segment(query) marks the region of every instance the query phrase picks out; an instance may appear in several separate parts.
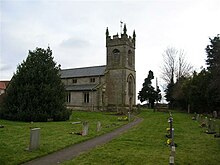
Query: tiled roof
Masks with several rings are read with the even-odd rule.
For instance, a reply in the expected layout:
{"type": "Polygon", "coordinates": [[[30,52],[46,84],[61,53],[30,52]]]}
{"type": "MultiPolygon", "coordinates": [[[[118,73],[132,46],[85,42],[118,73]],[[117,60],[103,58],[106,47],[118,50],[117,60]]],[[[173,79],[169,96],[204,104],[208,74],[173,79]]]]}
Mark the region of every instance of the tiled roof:
{"type": "Polygon", "coordinates": [[[103,66],[99,66],[87,67],[81,68],[65,69],[60,71],[61,75],[61,78],[66,78],[81,77],[99,76],[105,75],[104,74],[106,67],[104,64],[103,66]]]}
{"type": "Polygon", "coordinates": [[[86,84],[82,85],[69,85],[65,86],[65,89],[68,91],[86,91],[91,90],[89,91],[93,90],[97,90],[96,89],[97,84],[86,84]]]}
{"type": "Polygon", "coordinates": [[[0,81],[0,89],[6,90],[4,89],[6,89],[8,84],[9,84],[9,81],[0,81]]]}

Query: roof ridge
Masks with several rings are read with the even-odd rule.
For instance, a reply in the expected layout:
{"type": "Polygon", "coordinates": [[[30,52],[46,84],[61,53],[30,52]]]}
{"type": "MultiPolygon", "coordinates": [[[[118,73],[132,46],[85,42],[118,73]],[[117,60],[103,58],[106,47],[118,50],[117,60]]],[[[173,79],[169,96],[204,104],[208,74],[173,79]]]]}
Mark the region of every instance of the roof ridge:
{"type": "Polygon", "coordinates": [[[65,69],[61,69],[61,71],[68,70],[81,69],[93,68],[100,67],[105,67],[107,65],[98,65],[100,66],[96,66],[82,67],[73,68],[65,69]]]}

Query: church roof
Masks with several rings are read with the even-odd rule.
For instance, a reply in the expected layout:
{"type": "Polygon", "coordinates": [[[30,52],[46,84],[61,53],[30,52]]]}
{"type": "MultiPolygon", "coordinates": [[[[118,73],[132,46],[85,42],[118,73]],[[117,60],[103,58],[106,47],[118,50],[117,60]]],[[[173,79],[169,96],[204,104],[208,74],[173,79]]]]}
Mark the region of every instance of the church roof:
{"type": "Polygon", "coordinates": [[[64,69],[60,71],[61,77],[62,78],[67,78],[82,77],[99,76],[103,76],[105,71],[106,67],[105,65],[101,66],[96,66],[88,67],[78,68],[68,69],[64,69]]]}
{"type": "Polygon", "coordinates": [[[69,85],[65,86],[65,89],[68,91],[85,91],[92,90],[96,90],[97,84],[84,84],[82,85],[69,85]]]}

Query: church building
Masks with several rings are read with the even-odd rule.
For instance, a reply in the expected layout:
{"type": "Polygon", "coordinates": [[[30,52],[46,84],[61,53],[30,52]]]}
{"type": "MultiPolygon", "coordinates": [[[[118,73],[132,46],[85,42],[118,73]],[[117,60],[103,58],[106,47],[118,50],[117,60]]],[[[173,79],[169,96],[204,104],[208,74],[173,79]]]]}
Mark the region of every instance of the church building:
{"type": "Polygon", "coordinates": [[[106,30],[106,65],[99,66],[95,66],[79,68],[67,69],[61,70],[61,78],[63,83],[64,83],[67,94],[67,107],[78,110],[103,111],[110,111],[125,112],[132,109],[136,104],[136,82],[135,59],[135,47],[136,35],[134,30],[132,37],[127,35],[127,29],[125,24],[123,28],[123,33],[119,36],[118,34],[111,37],[109,34],[108,27],[106,30]]]}

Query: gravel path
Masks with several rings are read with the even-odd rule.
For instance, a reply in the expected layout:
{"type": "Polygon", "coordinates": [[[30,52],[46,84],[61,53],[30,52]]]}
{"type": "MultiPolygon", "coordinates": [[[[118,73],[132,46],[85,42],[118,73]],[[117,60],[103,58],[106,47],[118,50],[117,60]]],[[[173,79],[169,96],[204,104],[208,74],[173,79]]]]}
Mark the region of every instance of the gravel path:
{"type": "Polygon", "coordinates": [[[35,159],[24,164],[22,165],[53,165],[58,164],[64,161],[73,159],[74,158],[82,153],[92,149],[93,148],[97,147],[96,146],[104,144],[110,141],[114,138],[118,136],[129,129],[136,125],[140,123],[143,119],[139,118],[136,119],[136,120],[125,125],[111,132],[94,138],[78,144],[73,145],[69,147],[53,153],[37,159],[35,159]]]}

